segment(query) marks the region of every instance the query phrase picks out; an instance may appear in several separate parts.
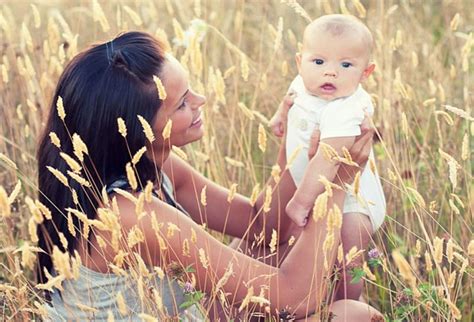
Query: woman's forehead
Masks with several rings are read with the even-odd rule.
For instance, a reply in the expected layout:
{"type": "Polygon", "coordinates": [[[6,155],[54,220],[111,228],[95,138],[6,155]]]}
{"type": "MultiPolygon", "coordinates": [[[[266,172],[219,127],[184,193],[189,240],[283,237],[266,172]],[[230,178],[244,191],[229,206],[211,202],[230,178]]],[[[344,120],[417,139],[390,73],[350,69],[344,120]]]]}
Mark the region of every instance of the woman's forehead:
{"type": "Polygon", "coordinates": [[[184,93],[188,90],[188,74],[181,64],[176,58],[171,55],[167,54],[165,62],[164,62],[160,77],[167,93],[167,96],[165,100],[165,105],[172,106],[176,104],[184,93]]]}
{"type": "Polygon", "coordinates": [[[188,75],[187,71],[183,67],[179,61],[173,56],[169,54],[166,54],[166,58],[162,69],[160,77],[163,81],[169,85],[174,85],[183,81],[187,81],[188,75]]]}

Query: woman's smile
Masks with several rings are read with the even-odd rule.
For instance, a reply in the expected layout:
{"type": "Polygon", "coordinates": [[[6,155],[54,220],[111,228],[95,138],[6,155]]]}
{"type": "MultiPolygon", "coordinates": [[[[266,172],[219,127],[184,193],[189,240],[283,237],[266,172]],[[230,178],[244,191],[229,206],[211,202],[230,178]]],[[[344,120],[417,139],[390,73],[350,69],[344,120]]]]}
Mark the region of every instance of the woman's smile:
{"type": "Polygon", "coordinates": [[[200,127],[202,125],[202,121],[201,114],[200,112],[198,115],[191,124],[190,128],[191,127],[192,128],[196,127],[200,127]]]}

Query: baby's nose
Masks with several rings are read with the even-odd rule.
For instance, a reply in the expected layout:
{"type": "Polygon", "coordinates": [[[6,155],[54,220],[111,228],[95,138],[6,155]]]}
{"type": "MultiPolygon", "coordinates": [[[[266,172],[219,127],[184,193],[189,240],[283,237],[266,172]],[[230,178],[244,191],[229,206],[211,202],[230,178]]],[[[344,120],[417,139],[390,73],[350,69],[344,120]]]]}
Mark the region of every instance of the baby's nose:
{"type": "Polygon", "coordinates": [[[336,77],[337,75],[336,71],[335,71],[331,69],[330,70],[326,70],[324,73],[324,76],[336,77]]]}

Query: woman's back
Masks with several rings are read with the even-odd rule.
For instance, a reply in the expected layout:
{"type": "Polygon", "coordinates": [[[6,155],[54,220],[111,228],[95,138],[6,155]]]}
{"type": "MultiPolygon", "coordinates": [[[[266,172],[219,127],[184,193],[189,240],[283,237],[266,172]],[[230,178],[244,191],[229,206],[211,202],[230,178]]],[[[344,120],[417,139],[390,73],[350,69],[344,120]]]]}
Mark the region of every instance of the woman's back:
{"type": "MultiPolygon", "coordinates": [[[[109,313],[113,314],[115,321],[129,320],[138,320],[141,313],[164,317],[180,315],[180,320],[190,320],[195,321],[203,318],[195,305],[185,311],[179,307],[185,300],[185,295],[183,289],[175,279],[166,275],[161,279],[155,271],[150,277],[142,278],[146,301],[141,301],[139,291],[139,276],[134,276],[134,270],[127,270],[125,275],[97,272],[81,264],[79,271],[79,279],[65,280],[62,284],[63,291],[55,290],[51,295],[51,301],[52,307],[47,307],[50,317],[53,321],[65,319],[70,320],[107,320],[109,313]],[[148,300],[156,297],[155,293],[160,296],[163,307],[163,312],[159,311],[157,305],[150,306],[154,301],[148,300]],[[123,305],[119,305],[118,294],[122,296],[126,314],[123,309],[123,305]]],[[[172,185],[168,177],[163,173],[162,178],[162,191],[168,204],[183,211],[182,207],[174,201],[172,185]]],[[[112,193],[115,188],[126,189],[130,186],[125,178],[120,178],[107,187],[107,193],[112,193]]]]}
{"type": "Polygon", "coordinates": [[[144,283],[145,297],[150,298],[155,289],[162,299],[164,313],[159,312],[157,307],[150,307],[151,300],[141,302],[138,289],[138,280],[129,275],[125,276],[96,272],[81,265],[79,270],[80,276],[77,280],[67,280],[62,283],[63,290],[60,294],[57,290],[51,294],[51,303],[53,307],[47,307],[52,321],[64,319],[69,320],[107,320],[109,311],[113,314],[115,321],[128,320],[137,320],[140,313],[145,313],[160,317],[163,313],[168,316],[175,316],[180,312],[179,305],[184,302],[184,292],[176,281],[166,276],[162,279],[155,275],[144,283]],[[122,308],[117,300],[119,293],[121,294],[126,308],[126,315],[120,313],[122,308]],[[93,309],[89,311],[88,307],[93,309]]]}

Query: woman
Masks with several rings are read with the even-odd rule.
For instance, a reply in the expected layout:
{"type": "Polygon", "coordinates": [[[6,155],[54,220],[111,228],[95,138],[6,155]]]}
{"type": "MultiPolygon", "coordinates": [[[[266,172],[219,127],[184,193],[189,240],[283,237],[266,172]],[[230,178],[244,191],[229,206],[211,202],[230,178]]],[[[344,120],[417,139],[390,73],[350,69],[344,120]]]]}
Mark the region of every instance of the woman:
{"type": "MultiPolygon", "coordinates": [[[[170,152],[172,146],[182,146],[200,139],[203,134],[201,111],[206,99],[190,89],[186,72],[175,58],[166,53],[163,44],[146,33],[128,32],[110,42],[92,47],[79,54],[68,64],[59,80],[45,131],[38,150],[40,201],[51,209],[53,220],[45,220],[38,228],[39,245],[47,252],[39,255],[38,274],[40,286],[51,291],[47,295],[51,300],[50,312],[53,318],[86,319],[104,319],[111,315],[116,319],[137,319],[141,313],[163,316],[182,315],[180,307],[190,290],[183,292],[176,279],[168,277],[180,267],[193,272],[196,289],[204,291],[211,300],[226,298],[230,303],[245,306],[252,288],[257,295],[263,285],[271,314],[285,307],[299,319],[315,312],[325,297],[325,279],[328,273],[323,264],[325,257],[331,268],[338,243],[339,228],[334,228],[334,243],[323,252],[323,243],[326,238],[326,218],[316,223],[312,219],[301,232],[294,231],[288,219],[280,213],[294,192],[294,186],[288,185],[289,175],[284,171],[278,185],[270,179],[274,197],[269,209],[262,210],[265,194],[261,194],[253,206],[247,197],[236,194],[230,201],[228,190],[205,178],[189,165],[170,152]],[[275,228],[283,245],[292,233],[300,236],[277,267],[260,262],[219,242],[202,228],[202,224],[235,237],[251,240],[263,231],[268,237],[275,228]],[[63,251],[74,256],[72,274],[60,259],[63,251]],[[153,195],[150,194],[150,184],[144,189],[147,200],[144,204],[139,192],[149,182],[153,184],[153,195]],[[63,280],[60,290],[49,288],[47,282],[63,280]],[[139,160],[130,161],[145,145],[146,153],[139,160]],[[207,204],[200,201],[200,193],[204,189],[207,193],[207,204]],[[151,308],[148,299],[152,299],[157,306],[151,308]],[[140,274],[135,273],[132,266],[140,268],[140,274]],[[124,125],[116,125],[119,118],[124,121],[124,125]],[[64,179],[56,170],[68,176],[64,179]],[[155,274],[149,272],[153,266],[155,274]]],[[[332,304],[331,310],[338,320],[350,315],[352,320],[369,320],[376,311],[360,302],[340,301],[332,304]]],[[[366,162],[371,140],[370,131],[357,141],[351,151],[356,161],[366,162]]],[[[353,181],[352,169],[343,168],[340,172],[341,183],[353,181]]],[[[344,196],[342,191],[335,191],[331,202],[341,207],[344,196]]],[[[279,153],[279,164],[283,170],[286,163],[284,150],[279,153]]]]}

